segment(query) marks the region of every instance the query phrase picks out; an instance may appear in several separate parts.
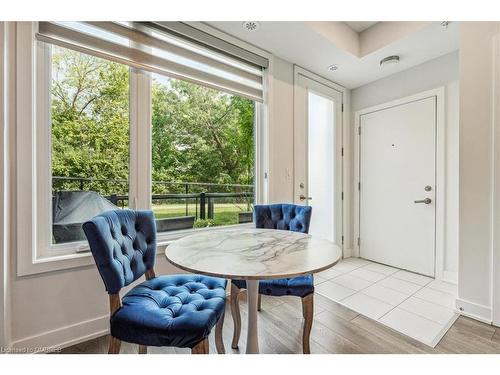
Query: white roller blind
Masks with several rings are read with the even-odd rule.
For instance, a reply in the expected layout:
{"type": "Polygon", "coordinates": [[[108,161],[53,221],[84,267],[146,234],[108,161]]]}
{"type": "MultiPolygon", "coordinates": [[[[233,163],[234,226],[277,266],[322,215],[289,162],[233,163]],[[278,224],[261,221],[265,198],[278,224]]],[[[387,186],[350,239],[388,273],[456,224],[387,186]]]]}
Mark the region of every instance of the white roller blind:
{"type": "Polygon", "coordinates": [[[254,58],[249,54],[246,61],[240,48],[232,56],[230,51],[220,51],[173,32],[159,24],[140,22],[40,22],[38,32],[36,36],[38,40],[128,65],[137,68],[197,83],[251,99],[257,101],[263,101],[263,71],[268,61],[259,56],[254,58]]]}

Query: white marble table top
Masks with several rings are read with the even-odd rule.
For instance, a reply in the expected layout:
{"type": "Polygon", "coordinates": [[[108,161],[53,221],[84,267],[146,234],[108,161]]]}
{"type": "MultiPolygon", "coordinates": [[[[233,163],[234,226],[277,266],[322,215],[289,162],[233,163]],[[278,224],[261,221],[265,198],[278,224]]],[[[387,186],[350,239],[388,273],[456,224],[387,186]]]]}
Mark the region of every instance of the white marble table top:
{"type": "Polygon", "coordinates": [[[319,272],[329,268],[338,262],[341,257],[341,249],[335,244],[329,241],[312,237],[311,235],[288,231],[251,228],[247,229],[234,229],[207,231],[187,236],[170,244],[165,251],[167,259],[176,266],[186,271],[224,278],[254,280],[292,277],[319,272]]]}

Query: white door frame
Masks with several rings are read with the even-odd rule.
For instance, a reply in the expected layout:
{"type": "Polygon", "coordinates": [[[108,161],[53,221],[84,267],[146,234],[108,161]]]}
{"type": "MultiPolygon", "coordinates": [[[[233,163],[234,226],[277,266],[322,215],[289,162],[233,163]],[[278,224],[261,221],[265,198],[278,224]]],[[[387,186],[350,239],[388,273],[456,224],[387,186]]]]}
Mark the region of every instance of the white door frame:
{"type": "Polygon", "coordinates": [[[444,277],[444,260],[445,238],[445,187],[446,189],[445,167],[445,90],[443,86],[435,89],[427,91],[360,110],[354,113],[354,182],[353,186],[354,208],[354,237],[353,256],[359,257],[360,251],[358,242],[359,234],[360,206],[360,192],[358,188],[360,180],[360,136],[358,131],[360,124],[360,116],[369,113],[382,110],[435,96],[436,98],[436,217],[435,224],[436,228],[435,241],[435,278],[441,281],[444,277]]]}
{"type": "Polygon", "coordinates": [[[491,289],[492,311],[491,315],[493,324],[500,327],[500,162],[497,161],[500,160],[500,37],[498,34],[494,39],[493,47],[494,63],[493,112],[493,154],[492,159],[493,169],[492,224],[492,275],[491,280],[492,284],[491,289]]]}
{"type": "MultiPolygon", "coordinates": [[[[342,141],[341,146],[343,151],[346,147],[346,135],[345,126],[348,122],[348,116],[349,110],[344,110],[344,107],[348,108],[347,105],[348,97],[346,88],[307,70],[296,65],[294,65],[294,120],[293,129],[294,129],[300,115],[298,109],[299,107],[297,91],[300,89],[299,84],[299,75],[303,76],[324,85],[341,93],[341,104],[342,112],[340,128],[342,141]]],[[[346,187],[346,166],[345,153],[343,153],[344,156],[341,161],[342,169],[341,167],[340,183],[342,190],[343,197],[341,215],[341,237],[343,240],[339,245],[342,249],[343,257],[347,257],[350,256],[350,247],[348,251],[344,252],[345,242],[350,226],[348,220],[347,221],[348,215],[349,205],[345,203],[349,201],[349,191],[351,190],[348,185],[346,187]]],[[[294,167],[293,186],[293,195],[295,199],[297,193],[297,189],[295,175],[295,169],[294,167]]],[[[295,135],[294,133],[294,147],[293,154],[295,159],[295,135]]],[[[295,167],[295,160],[293,164],[295,167]]]]}

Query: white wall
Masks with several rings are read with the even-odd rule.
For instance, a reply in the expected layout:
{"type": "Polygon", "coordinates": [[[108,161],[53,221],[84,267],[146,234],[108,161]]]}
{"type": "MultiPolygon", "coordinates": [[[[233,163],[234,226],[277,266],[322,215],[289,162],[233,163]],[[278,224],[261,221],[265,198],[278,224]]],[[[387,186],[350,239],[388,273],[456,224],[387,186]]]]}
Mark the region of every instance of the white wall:
{"type": "Polygon", "coordinates": [[[15,43],[15,35],[13,23],[4,21],[2,30],[4,47],[4,64],[3,68],[4,80],[3,96],[4,94],[3,121],[4,130],[2,128],[3,138],[2,150],[3,168],[1,175],[5,198],[2,216],[0,223],[4,225],[4,237],[2,245],[2,254],[3,268],[2,272],[3,295],[1,303],[3,303],[3,321],[0,325],[3,329],[1,333],[3,341],[7,344],[11,342],[11,313],[10,304],[11,298],[10,287],[10,283],[12,271],[10,266],[14,251],[10,245],[11,233],[9,225],[12,202],[10,198],[10,193],[14,187],[13,178],[11,178],[14,172],[10,166],[9,159],[13,153],[12,149],[8,147],[11,143],[13,138],[12,133],[15,133],[15,119],[12,115],[15,111],[15,104],[13,100],[10,100],[10,95],[15,92],[15,74],[11,74],[9,70],[9,65],[14,57],[12,52],[9,47],[15,43]]]}
{"type": "Polygon", "coordinates": [[[293,64],[274,56],[273,63],[273,70],[272,93],[270,113],[269,136],[269,203],[293,202],[293,120],[294,122],[293,97],[294,73],[293,64]]]}
{"type": "Polygon", "coordinates": [[[452,279],[458,283],[459,245],[459,112],[459,81],[453,81],[445,85],[445,107],[446,124],[445,137],[446,141],[445,150],[446,165],[445,170],[446,191],[445,214],[445,244],[446,248],[444,254],[444,270],[453,274],[452,279]]]}
{"type": "Polygon", "coordinates": [[[6,276],[8,272],[8,253],[6,241],[6,235],[8,231],[6,224],[6,206],[7,200],[5,199],[7,186],[6,181],[5,174],[6,142],[7,128],[6,103],[6,92],[7,78],[5,72],[6,51],[7,25],[5,22],[0,22],[0,347],[6,346],[8,341],[6,312],[7,302],[7,281],[6,276]]]}
{"type": "Polygon", "coordinates": [[[445,227],[444,278],[450,281],[457,282],[458,262],[458,167],[459,94],[458,73],[459,59],[458,52],[454,52],[409,69],[352,90],[351,97],[352,112],[421,92],[443,86],[445,87],[446,139],[446,178],[445,227]]]}
{"type": "Polygon", "coordinates": [[[499,32],[499,22],[462,22],[460,26],[460,136],[460,186],[459,199],[460,209],[459,216],[460,224],[459,247],[459,298],[456,305],[466,314],[490,322],[491,322],[492,290],[492,223],[494,199],[493,194],[493,152],[494,110],[493,105],[494,95],[493,86],[494,80],[493,39],[499,32]]]}
{"type": "MultiPolygon", "coordinates": [[[[458,52],[453,52],[409,69],[392,75],[352,90],[351,105],[353,112],[359,110],[372,106],[400,98],[446,85],[450,82],[458,80],[458,52]]],[[[377,65],[374,69],[380,69],[377,65]]]]}

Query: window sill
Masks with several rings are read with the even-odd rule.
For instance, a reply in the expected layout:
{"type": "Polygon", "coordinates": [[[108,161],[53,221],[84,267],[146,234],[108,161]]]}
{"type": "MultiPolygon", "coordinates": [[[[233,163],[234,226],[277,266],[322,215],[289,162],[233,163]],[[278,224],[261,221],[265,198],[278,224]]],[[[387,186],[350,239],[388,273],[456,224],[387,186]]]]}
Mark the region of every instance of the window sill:
{"type": "Polygon", "coordinates": [[[81,252],[76,253],[47,256],[40,256],[35,259],[18,259],[17,275],[21,277],[26,276],[71,269],[78,268],[88,267],[95,264],[90,252],[81,252]]]}
{"type": "MultiPolygon", "coordinates": [[[[88,247],[84,242],[78,242],[74,244],[74,252],[48,256],[40,256],[35,259],[31,259],[23,261],[20,259],[17,272],[17,276],[26,276],[57,271],[66,270],[77,268],[89,267],[95,264],[88,247]]],[[[198,233],[238,228],[254,228],[254,223],[246,223],[227,226],[211,227],[207,228],[191,229],[160,233],[157,236],[157,247],[165,247],[176,240],[186,236],[198,233]]],[[[64,248],[67,249],[72,246],[65,245],[64,248]]]]}

